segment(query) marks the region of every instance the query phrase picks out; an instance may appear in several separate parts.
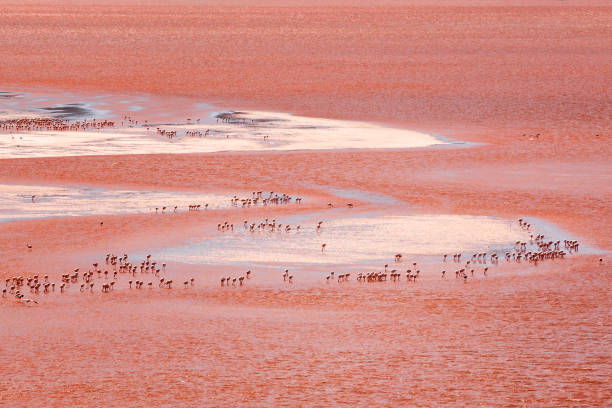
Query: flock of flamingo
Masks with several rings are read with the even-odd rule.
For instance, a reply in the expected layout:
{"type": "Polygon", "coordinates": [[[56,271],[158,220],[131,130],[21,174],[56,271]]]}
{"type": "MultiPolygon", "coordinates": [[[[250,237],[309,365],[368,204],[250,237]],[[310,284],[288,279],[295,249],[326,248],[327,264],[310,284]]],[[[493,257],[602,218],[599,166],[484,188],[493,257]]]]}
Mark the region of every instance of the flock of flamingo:
{"type": "MultiPolygon", "coordinates": [[[[127,253],[121,256],[107,253],[105,259],[106,268],[102,269],[102,265],[98,263],[93,263],[91,268],[86,271],[81,271],[77,268],[70,272],[61,275],[61,282],[54,282],[50,281],[49,275],[14,276],[5,280],[5,287],[2,291],[2,299],[12,295],[18,301],[25,304],[37,304],[38,300],[26,297],[27,292],[34,295],[46,295],[56,292],[56,286],[60,295],[68,292],[77,287],[81,293],[86,292],[93,293],[95,287],[99,285],[101,293],[109,293],[114,291],[121,278],[126,277],[129,289],[141,289],[145,287],[152,289],[154,285],[164,289],[172,289],[173,281],[159,275],[166,273],[166,263],[159,263],[151,259],[151,255],[147,255],[141,262],[129,262],[127,253]]],[[[195,285],[195,278],[191,277],[182,282],[185,289],[195,285]]]]}
{"type": "MultiPolygon", "coordinates": [[[[230,200],[231,207],[238,207],[247,208],[258,205],[261,203],[263,206],[289,204],[293,201],[296,204],[300,204],[303,198],[297,197],[294,198],[286,194],[280,194],[272,192],[267,197],[263,197],[263,193],[260,191],[258,192],[253,192],[251,197],[241,197],[234,195],[230,200]]],[[[175,205],[171,206],[154,207],[155,213],[159,213],[164,214],[171,209],[173,213],[178,212],[179,206],[175,205]]],[[[202,209],[206,210],[210,207],[208,203],[202,204],[188,204],[188,211],[198,211],[202,209]]],[[[32,196],[32,201],[33,203],[36,196],[32,196]]]]}
{"type": "Polygon", "coordinates": [[[98,120],[94,119],[90,121],[86,120],[78,121],[73,121],[65,119],[60,119],[40,117],[34,118],[25,118],[0,120],[0,131],[5,133],[43,131],[76,131],[99,130],[115,126],[115,122],[104,120],[98,120]]]}
{"type": "MultiPolygon", "coordinates": [[[[547,260],[562,259],[569,254],[578,252],[580,243],[576,240],[547,241],[542,233],[537,235],[530,234],[530,240],[526,242],[516,241],[511,251],[505,253],[505,259],[507,263],[513,262],[520,263],[522,259],[529,262],[535,266],[541,261],[547,260]],[[563,249],[560,248],[563,241],[563,249]],[[528,250],[531,246],[534,249],[528,250]]],[[[482,274],[486,277],[489,270],[489,265],[495,266],[499,265],[499,258],[496,253],[488,254],[483,252],[474,254],[463,264],[461,260],[463,253],[456,253],[452,255],[452,262],[461,266],[455,270],[455,277],[467,283],[468,278],[473,278],[477,272],[478,264],[482,269],[482,274]]],[[[357,281],[362,283],[381,282],[389,280],[395,282],[401,280],[402,272],[397,269],[390,269],[389,264],[385,264],[384,269],[380,271],[362,272],[357,275],[357,281]]],[[[412,262],[412,268],[405,270],[406,282],[416,282],[421,273],[416,262],[412,262]]],[[[338,283],[349,281],[350,273],[336,275],[338,283]]],[[[524,230],[529,230],[531,225],[519,218],[519,224],[524,230]]],[[[403,254],[396,254],[393,261],[397,264],[402,263],[403,254]]],[[[325,277],[327,283],[336,279],[333,271],[325,277]]],[[[449,258],[449,254],[443,254],[442,259],[442,264],[446,264],[449,258]]],[[[440,272],[443,280],[446,276],[446,268],[440,272]]],[[[598,262],[604,262],[601,257],[598,262]]]]}
{"type": "MultiPolygon", "coordinates": [[[[54,293],[57,285],[59,293],[64,293],[77,286],[80,292],[93,292],[97,285],[103,293],[114,292],[121,276],[129,276],[126,289],[159,288],[172,289],[173,280],[159,276],[166,271],[166,263],[160,265],[148,256],[139,263],[130,263],[126,254],[120,257],[107,253],[105,263],[112,271],[101,269],[98,263],[92,264],[93,268],[85,272],[74,269],[71,273],[62,275],[61,283],[50,282],[48,275],[16,276],[5,280],[2,298],[12,295],[20,302],[26,304],[35,304],[39,301],[25,296],[29,293],[36,295],[54,293]]],[[[579,250],[579,242],[574,240],[548,241],[541,233],[535,236],[531,233],[529,242],[516,242],[513,249],[505,254],[506,262],[527,262],[535,266],[542,261],[562,258],[579,250]]],[[[103,120],[78,121],[44,118],[19,118],[0,121],[0,132],[62,131],[97,130],[115,126],[115,122],[103,120]]],[[[357,273],[357,282],[368,283],[390,281],[399,282],[404,274],[406,282],[416,282],[422,274],[415,261],[404,273],[398,269],[402,261],[402,254],[395,254],[394,259],[396,269],[390,269],[387,263],[382,270],[357,273]]],[[[477,274],[477,265],[482,267],[482,274],[486,277],[490,267],[499,265],[498,254],[474,253],[464,264],[461,260],[462,254],[458,253],[452,255],[453,263],[459,264],[455,271],[455,277],[466,282],[477,274]]],[[[254,191],[250,197],[234,196],[229,200],[232,207],[248,208],[254,206],[282,205],[293,202],[299,204],[303,198],[272,192],[254,191]]],[[[245,219],[242,230],[253,233],[262,231],[279,232],[301,231],[301,225],[282,224],[273,219],[266,219],[262,221],[250,223],[245,219]]],[[[253,276],[250,270],[243,275],[235,277],[226,276],[220,277],[221,287],[243,286],[253,276]]],[[[233,124],[246,124],[247,120],[238,118],[232,112],[217,115],[217,121],[233,124]]],[[[350,281],[351,274],[330,272],[325,278],[326,282],[336,281],[341,283],[350,281]]],[[[234,231],[234,224],[226,221],[216,225],[219,232],[234,231]]],[[[211,131],[186,130],[185,135],[193,137],[206,137],[211,131]]],[[[178,206],[155,207],[155,213],[177,212],[178,206]]],[[[176,136],[177,132],[156,128],[157,134],[171,139],[176,136]]],[[[202,207],[208,210],[209,204],[188,204],[188,211],[199,211],[202,207]]],[[[294,283],[294,277],[286,268],[282,274],[283,282],[294,283]]],[[[194,286],[196,278],[189,278],[183,282],[185,289],[194,286]]],[[[518,219],[521,229],[530,231],[531,225],[522,219],[518,219]]],[[[138,121],[126,115],[125,119],[131,125],[138,125],[138,121]]],[[[316,225],[316,232],[320,232],[324,222],[320,220],[316,225]]],[[[443,254],[442,263],[446,265],[449,255],[443,254]]],[[[321,253],[325,252],[327,244],[321,243],[321,253]]],[[[441,273],[442,278],[446,278],[446,268],[441,273]]],[[[347,208],[353,208],[353,203],[347,203],[347,208]]],[[[25,244],[30,251],[33,245],[25,244]]],[[[333,204],[329,203],[327,208],[334,208],[333,204]]],[[[146,120],[142,126],[149,126],[146,120]]]]}
{"type": "MultiPolygon", "coordinates": [[[[513,262],[520,263],[523,259],[536,267],[540,261],[559,259],[563,259],[566,255],[578,252],[580,243],[576,240],[566,240],[548,241],[543,234],[531,235],[529,241],[516,241],[513,248],[504,254],[507,263],[513,262]]],[[[462,278],[467,284],[468,278],[474,278],[479,265],[482,269],[483,276],[488,276],[489,266],[499,266],[499,256],[495,253],[479,252],[474,254],[463,264],[461,259],[464,254],[460,253],[452,254],[452,262],[463,266],[455,270],[456,279],[462,278]]],[[[385,264],[384,269],[379,271],[361,272],[357,275],[357,281],[364,283],[390,281],[396,282],[402,280],[402,273],[397,269],[390,269],[389,264],[385,264]]],[[[266,219],[260,222],[250,223],[245,219],[243,226],[244,230],[252,233],[259,232],[290,232],[292,229],[291,225],[279,223],[274,219],[266,219]]],[[[406,282],[416,282],[421,272],[414,261],[411,269],[405,269],[406,282]]],[[[336,274],[332,271],[324,277],[327,283],[337,279],[337,282],[346,282],[350,280],[351,273],[336,274]]],[[[223,232],[234,231],[234,224],[226,221],[217,225],[217,230],[223,232]]],[[[282,275],[283,281],[293,283],[293,275],[289,275],[289,270],[285,269],[282,275]]],[[[530,231],[531,225],[520,218],[518,222],[522,229],[530,231]]],[[[400,264],[403,258],[403,254],[394,254],[394,264],[400,264]]],[[[230,278],[221,278],[221,286],[229,286],[230,278]]],[[[444,254],[441,261],[444,266],[450,258],[448,254],[444,254]]],[[[320,221],[315,225],[318,233],[321,229],[324,221],[320,221]]],[[[321,243],[321,251],[324,252],[327,247],[327,243],[321,243]]],[[[441,278],[446,278],[446,268],[441,271],[441,278]]],[[[295,230],[300,231],[303,227],[296,225],[295,230]]]]}
{"type": "MultiPolygon", "coordinates": [[[[69,273],[61,274],[61,282],[51,282],[48,275],[16,276],[5,280],[5,287],[2,291],[2,299],[12,296],[21,303],[30,305],[39,303],[37,299],[26,296],[28,292],[33,295],[46,295],[54,292],[65,293],[76,287],[81,292],[93,293],[95,288],[99,286],[102,293],[110,293],[114,291],[121,280],[127,280],[125,289],[159,288],[164,289],[172,289],[174,280],[159,276],[166,273],[166,264],[152,260],[150,254],[139,262],[130,262],[127,254],[120,256],[108,253],[104,261],[106,266],[104,270],[99,263],[93,263],[91,268],[83,272],[78,268],[69,273]]],[[[575,240],[547,240],[543,234],[532,235],[530,224],[519,218],[520,227],[530,233],[528,241],[517,241],[511,250],[505,253],[505,261],[519,263],[525,261],[535,266],[542,261],[560,259],[579,250],[579,242],[575,240]]],[[[407,262],[402,254],[395,254],[393,258],[393,269],[386,263],[382,269],[358,273],[356,279],[359,283],[390,282],[400,282],[405,275],[405,281],[415,283],[422,274],[417,262],[412,262],[410,267],[402,272],[400,265],[407,262]]],[[[466,282],[480,271],[486,277],[490,267],[499,265],[499,257],[496,253],[476,252],[468,259],[462,262],[463,253],[452,253],[452,264],[457,265],[455,269],[455,277],[466,282]]],[[[270,232],[281,231],[288,232],[292,230],[292,226],[277,223],[276,219],[267,219],[253,224],[245,220],[242,227],[247,232],[266,231],[270,232]]],[[[233,277],[225,275],[220,278],[221,286],[226,288],[245,285],[252,277],[252,273],[249,269],[245,274],[233,277]]],[[[324,277],[326,282],[336,281],[342,283],[350,281],[351,273],[337,274],[333,271],[324,277]]],[[[251,198],[245,199],[234,196],[230,199],[233,205],[250,200],[254,206],[263,198],[262,192],[253,192],[251,198]]],[[[275,195],[272,191],[266,200],[278,204],[291,202],[292,198],[287,195],[275,195]]],[[[218,231],[233,231],[234,225],[227,221],[218,224],[218,231]]],[[[283,282],[294,284],[294,277],[286,268],[282,274],[283,282]]],[[[185,289],[195,286],[195,278],[189,277],[182,283],[185,289]]],[[[449,254],[442,254],[441,265],[448,265],[451,258],[449,254]]],[[[321,231],[324,221],[320,221],[315,224],[317,233],[321,231]]],[[[446,268],[441,271],[442,280],[446,277],[446,268]]],[[[324,242],[321,247],[322,252],[327,248],[324,242]]],[[[299,231],[302,226],[298,225],[294,228],[299,231]]],[[[31,244],[27,244],[28,249],[32,250],[31,244]]]]}
{"type": "MultiPolygon", "coordinates": [[[[15,132],[26,132],[49,131],[59,132],[66,131],[81,131],[102,130],[108,128],[114,128],[116,124],[114,121],[93,119],[91,120],[79,120],[61,119],[44,116],[37,116],[33,117],[25,117],[10,119],[0,120],[0,132],[11,134],[15,132]]],[[[156,126],[155,131],[156,135],[172,141],[179,135],[179,131],[175,129],[166,129],[156,126]]],[[[220,118],[223,123],[232,124],[247,124],[246,119],[236,119],[233,113],[222,113],[216,116],[218,122],[220,118]]],[[[217,130],[206,129],[205,131],[199,130],[186,130],[182,133],[187,137],[196,137],[200,138],[209,136],[212,133],[221,133],[217,130]]],[[[139,121],[128,115],[124,115],[121,119],[120,126],[139,126],[139,121]]],[[[148,120],[140,121],[140,126],[145,127],[147,131],[151,131],[151,126],[148,120]]],[[[186,124],[194,124],[189,117],[186,124]]],[[[269,135],[264,136],[264,141],[269,140],[269,135]]],[[[254,120],[250,120],[251,127],[254,123],[254,120]]],[[[200,119],[196,119],[196,123],[200,123],[200,119]]],[[[229,138],[229,134],[226,134],[226,138],[229,138]]]]}

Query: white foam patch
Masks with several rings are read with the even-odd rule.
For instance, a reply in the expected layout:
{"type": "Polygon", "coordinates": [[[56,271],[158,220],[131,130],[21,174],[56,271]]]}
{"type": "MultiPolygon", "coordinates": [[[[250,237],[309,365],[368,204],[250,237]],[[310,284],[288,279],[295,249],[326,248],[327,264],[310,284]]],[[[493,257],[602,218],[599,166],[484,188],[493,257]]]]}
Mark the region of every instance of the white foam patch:
{"type": "Polygon", "coordinates": [[[428,134],[364,122],[301,117],[282,113],[260,112],[249,112],[238,115],[244,122],[200,124],[154,125],[147,131],[145,127],[129,127],[89,131],[49,131],[5,133],[0,134],[0,158],[100,155],[181,153],[202,153],[226,151],[280,151],[338,149],[413,148],[446,143],[428,134]],[[171,139],[158,134],[156,127],[170,131],[177,130],[177,136],[171,139]],[[189,136],[185,132],[204,132],[209,131],[207,137],[189,136]]]}

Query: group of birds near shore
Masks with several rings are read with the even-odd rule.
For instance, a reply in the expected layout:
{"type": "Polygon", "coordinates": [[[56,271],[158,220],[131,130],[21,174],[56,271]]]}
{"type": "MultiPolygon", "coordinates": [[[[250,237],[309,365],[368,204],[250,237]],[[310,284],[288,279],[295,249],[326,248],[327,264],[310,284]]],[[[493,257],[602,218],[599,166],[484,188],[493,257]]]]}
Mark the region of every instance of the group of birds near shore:
{"type": "MultiPolygon", "coordinates": [[[[130,263],[127,254],[119,256],[108,253],[105,258],[105,271],[95,262],[89,270],[82,271],[78,268],[67,274],[63,274],[60,282],[52,282],[48,275],[16,276],[5,280],[5,287],[2,291],[2,298],[13,297],[23,304],[38,304],[37,300],[25,295],[45,295],[55,292],[66,293],[76,287],[81,292],[92,292],[99,286],[101,293],[112,293],[122,277],[127,275],[126,289],[158,288],[172,290],[174,281],[160,276],[166,272],[166,264],[153,261],[150,254],[142,262],[130,263]]],[[[540,234],[532,235],[528,242],[517,241],[512,249],[504,254],[505,262],[526,263],[536,266],[542,261],[560,259],[579,250],[579,242],[574,240],[550,241],[540,234]]],[[[0,132],[71,131],[99,130],[115,127],[115,122],[104,120],[90,120],[74,121],[41,117],[35,118],[25,117],[0,121],[0,132]]],[[[398,266],[403,262],[403,254],[395,254],[393,261],[394,269],[386,264],[379,270],[357,273],[356,280],[361,283],[369,283],[390,281],[397,282],[405,276],[405,282],[417,282],[421,274],[418,263],[412,262],[405,271],[398,266]]],[[[497,253],[475,253],[465,262],[460,261],[464,254],[456,253],[452,255],[455,277],[466,282],[480,272],[486,277],[490,267],[500,265],[497,253]]],[[[266,195],[260,190],[247,197],[233,196],[230,201],[232,207],[246,207],[274,204],[301,203],[302,198],[271,192],[266,195]]],[[[243,229],[250,232],[268,231],[273,232],[300,231],[302,227],[279,223],[274,219],[253,223],[244,220],[243,229]]],[[[249,269],[245,274],[233,277],[226,275],[220,278],[221,286],[225,288],[245,285],[254,275],[249,269]]],[[[217,121],[237,125],[254,124],[231,113],[224,113],[217,116],[217,121]]],[[[332,271],[325,276],[325,281],[343,283],[350,281],[351,273],[336,273],[332,271]]],[[[157,128],[156,134],[171,139],[177,136],[177,131],[157,128]]],[[[206,137],[211,131],[186,130],[185,137],[206,137]]],[[[234,225],[227,221],[217,224],[218,232],[234,231],[234,225]]],[[[285,268],[282,274],[283,283],[294,284],[294,276],[285,268]]],[[[155,213],[177,212],[178,206],[155,207],[155,213]]],[[[122,118],[121,125],[138,125],[138,121],[127,115],[122,118]]],[[[190,204],[187,211],[197,211],[203,208],[208,210],[208,204],[190,204]]],[[[195,286],[195,278],[191,277],[182,282],[185,289],[195,286]]],[[[519,226],[528,232],[532,225],[519,218],[519,226]]],[[[442,256],[442,264],[447,266],[450,259],[448,253],[442,256]]],[[[321,230],[324,221],[319,221],[316,226],[317,233],[321,230]]],[[[540,134],[530,135],[530,140],[539,140],[540,134]]],[[[325,252],[328,244],[322,243],[320,252],[325,252]]],[[[446,268],[441,271],[441,279],[446,278],[446,268]]],[[[149,128],[148,120],[139,125],[149,128]]],[[[348,203],[347,208],[353,208],[353,203],[348,203]]],[[[28,243],[27,248],[32,251],[32,245],[28,243]]],[[[188,124],[193,123],[190,118],[186,120],[188,124]]],[[[37,196],[32,196],[33,204],[37,196]]],[[[330,203],[329,208],[335,207],[330,203]]]]}
{"type": "MultiPolygon", "coordinates": [[[[145,287],[152,289],[154,285],[159,288],[172,289],[173,281],[158,276],[166,270],[166,265],[162,263],[162,269],[157,268],[158,263],[150,259],[150,255],[138,264],[129,263],[127,254],[119,257],[108,253],[104,261],[113,271],[102,270],[97,263],[92,264],[94,268],[82,273],[77,268],[71,273],[62,275],[62,281],[57,283],[59,293],[65,293],[73,286],[77,286],[80,292],[93,292],[96,285],[93,280],[100,280],[99,286],[104,294],[114,291],[120,276],[129,276],[127,283],[130,289],[141,289],[145,287]]],[[[578,251],[579,245],[578,241],[563,240],[563,250],[560,241],[547,241],[543,235],[531,236],[529,242],[516,242],[511,251],[505,253],[506,262],[527,262],[535,266],[542,261],[563,258],[569,253],[578,251]]],[[[0,121],[0,131],[8,132],[21,131],[56,131],[97,130],[116,126],[112,121],[76,121],[42,118],[23,118],[0,121]]],[[[7,279],[2,294],[3,299],[12,294],[20,302],[28,304],[37,303],[35,299],[27,298],[25,292],[33,294],[47,294],[56,291],[56,283],[49,280],[49,276],[32,275],[25,277],[18,276],[7,279]]],[[[357,273],[357,282],[366,283],[390,281],[396,282],[401,280],[404,273],[406,282],[415,282],[422,275],[417,263],[413,262],[411,267],[401,272],[398,265],[402,262],[402,254],[395,254],[393,263],[398,266],[392,269],[386,263],[381,270],[357,273]]],[[[483,276],[487,276],[489,265],[494,266],[499,265],[499,258],[496,253],[488,254],[485,252],[473,254],[471,258],[462,263],[460,253],[453,254],[453,263],[459,267],[455,268],[455,277],[467,281],[475,276],[480,265],[483,276]]],[[[262,191],[252,192],[251,197],[243,197],[233,196],[230,201],[232,207],[247,207],[272,204],[286,204],[292,201],[299,204],[302,198],[271,192],[265,197],[262,191]]],[[[263,231],[279,232],[300,231],[301,225],[294,226],[267,219],[257,223],[244,222],[243,229],[250,232],[263,231]]],[[[242,286],[253,276],[250,270],[238,277],[224,276],[219,279],[222,287],[242,286]]],[[[337,274],[332,271],[325,277],[325,281],[349,282],[351,276],[350,272],[337,274]]],[[[217,120],[233,124],[245,124],[246,120],[237,120],[231,113],[218,115],[217,120]]],[[[234,225],[226,221],[217,225],[218,231],[234,231],[234,225]]],[[[168,131],[157,127],[157,133],[161,136],[172,138],[176,136],[176,131],[168,131]]],[[[294,283],[294,277],[286,268],[282,274],[283,282],[294,283]]],[[[197,211],[203,208],[208,210],[208,204],[190,204],[187,211],[197,211]]],[[[177,212],[178,206],[155,207],[155,213],[165,213],[168,209],[177,212]]],[[[207,136],[209,132],[187,131],[185,136],[198,137],[207,136]]],[[[183,282],[185,289],[194,286],[196,278],[189,278],[183,282]]],[[[130,125],[138,125],[138,121],[126,115],[123,119],[130,125]]],[[[529,230],[531,225],[519,218],[519,225],[524,229],[529,230]]],[[[319,221],[316,226],[316,232],[321,230],[324,221],[319,221]]],[[[445,265],[449,259],[446,253],[441,260],[445,265]]],[[[327,243],[322,243],[321,252],[326,251],[327,243]]],[[[441,272],[441,277],[445,278],[447,272],[445,268],[441,272]]],[[[353,208],[353,203],[347,203],[348,208],[353,208]]],[[[148,122],[144,120],[143,126],[149,126],[148,122]]],[[[27,244],[28,249],[32,249],[32,244],[27,244]]],[[[540,139],[538,134],[533,139],[540,139]]],[[[186,121],[191,124],[191,118],[186,121]]],[[[328,207],[333,208],[331,202],[328,207]]]]}
{"type": "MultiPolygon", "coordinates": [[[[266,206],[291,204],[289,203],[301,204],[303,198],[299,197],[293,197],[287,194],[279,193],[272,191],[268,194],[261,191],[251,192],[251,196],[243,196],[233,195],[230,199],[230,206],[245,208],[255,207],[259,205],[266,206]]],[[[183,208],[178,205],[168,205],[162,206],[152,207],[156,214],[176,213],[183,208]]],[[[201,211],[201,209],[208,210],[210,204],[206,203],[201,204],[197,203],[187,205],[187,212],[201,211]]],[[[36,195],[27,195],[33,204],[40,201],[41,197],[36,195]]]]}
{"type": "MultiPolygon", "coordinates": [[[[102,119],[80,120],[61,119],[45,116],[29,116],[0,120],[0,133],[10,134],[28,132],[37,132],[98,131],[117,126],[140,127],[146,128],[147,132],[151,131],[153,125],[147,120],[137,120],[129,115],[123,115],[120,122],[116,122],[102,119]]],[[[192,130],[168,129],[158,126],[155,130],[154,135],[172,142],[180,136],[191,138],[206,138],[210,135],[218,136],[223,135],[226,139],[230,139],[230,133],[217,129],[196,129],[192,130]]],[[[224,112],[216,115],[216,121],[233,126],[244,126],[255,127],[259,126],[261,121],[253,119],[240,118],[235,112],[224,112]]],[[[190,118],[186,118],[186,125],[200,125],[200,118],[194,121],[190,118]]],[[[270,135],[262,135],[264,143],[269,140],[270,135]]],[[[53,110],[53,108],[44,108],[48,110],[53,110]]]]}
{"type": "MultiPolygon", "coordinates": [[[[248,208],[258,206],[260,203],[262,206],[277,205],[282,205],[292,203],[301,204],[303,198],[299,197],[295,197],[282,193],[276,193],[272,191],[267,195],[261,191],[253,192],[250,197],[241,197],[235,194],[230,200],[231,207],[237,207],[248,208]]],[[[179,211],[179,205],[170,205],[168,206],[154,207],[155,213],[158,214],[163,214],[171,210],[173,214],[179,211]]],[[[188,204],[188,212],[199,211],[202,209],[206,210],[210,207],[208,203],[200,204],[194,203],[196,204],[188,204]]],[[[34,202],[35,196],[32,196],[32,202],[34,202]]]]}
{"type": "MultiPolygon", "coordinates": [[[[51,281],[48,275],[17,276],[5,279],[5,287],[2,291],[2,298],[13,297],[20,302],[27,304],[37,304],[38,300],[27,297],[28,293],[32,295],[46,295],[57,292],[61,293],[76,292],[75,287],[82,293],[93,293],[98,287],[102,293],[109,293],[114,291],[120,281],[124,281],[130,289],[138,290],[144,288],[153,289],[154,286],[161,289],[173,289],[174,280],[163,277],[166,271],[166,263],[160,263],[151,259],[151,255],[147,255],[141,262],[129,262],[127,253],[120,256],[109,253],[105,257],[104,269],[102,263],[93,263],[91,268],[86,271],[82,271],[78,268],[61,275],[61,281],[57,282],[51,281]]],[[[195,286],[195,278],[191,277],[183,281],[183,288],[189,288],[195,286]]]]}
{"type": "Polygon", "coordinates": [[[73,121],[66,119],[61,119],[42,117],[24,117],[24,118],[0,120],[0,132],[8,133],[19,132],[48,131],[75,131],[98,130],[114,127],[116,123],[106,120],[91,120],[73,121]]]}
{"type": "MultiPolygon", "coordinates": [[[[531,235],[529,241],[516,241],[512,249],[505,253],[505,262],[510,263],[520,263],[525,261],[536,267],[540,261],[559,259],[563,259],[566,255],[578,252],[579,248],[579,242],[575,240],[547,241],[543,234],[531,235]]],[[[495,253],[479,252],[473,254],[467,261],[462,262],[461,258],[465,254],[459,253],[452,254],[452,262],[455,266],[454,270],[456,279],[462,279],[466,283],[480,270],[483,276],[487,276],[490,267],[499,266],[499,256],[495,253]]],[[[403,254],[395,254],[394,261],[398,268],[390,269],[390,264],[385,264],[382,270],[358,273],[356,281],[363,283],[381,282],[389,280],[394,282],[401,281],[403,272],[400,271],[399,266],[403,258],[403,254]]],[[[417,262],[412,262],[411,267],[405,270],[405,282],[416,282],[421,273],[417,262]]],[[[324,278],[328,283],[336,279],[339,283],[349,281],[351,274],[345,273],[336,275],[332,272],[324,278]]],[[[519,225],[525,230],[529,231],[532,226],[522,219],[518,219],[519,225]]],[[[443,254],[442,259],[442,265],[449,264],[449,254],[443,254]]],[[[441,278],[445,280],[448,268],[441,270],[441,278]]],[[[601,257],[598,262],[604,262],[601,257]]]]}
{"type": "MultiPolygon", "coordinates": [[[[86,272],[77,268],[61,275],[61,280],[57,282],[51,281],[49,275],[16,276],[5,279],[5,286],[2,290],[2,299],[12,297],[22,304],[34,305],[39,303],[40,297],[54,293],[92,293],[97,290],[106,294],[114,292],[122,283],[122,289],[139,291],[144,288],[151,290],[155,288],[169,290],[181,285],[166,276],[167,264],[153,260],[149,254],[142,260],[135,262],[130,261],[127,254],[119,256],[107,252],[102,263],[95,262],[86,272]]],[[[550,241],[541,234],[530,234],[529,241],[516,241],[511,249],[504,254],[505,263],[518,263],[525,262],[536,267],[540,262],[564,258],[568,255],[579,251],[580,244],[577,240],[550,241]]],[[[465,253],[457,253],[451,254],[443,254],[439,263],[445,268],[441,270],[441,278],[445,280],[448,270],[454,270],[456,279],[461,279],[466,283],[480,273],[486,278],[490,268],[498,266],[501,259],[497,253],[477,252],[464,261],[465,253]]],[[[392,263],[387,263],[378,270],[365,271],[356,274],[356,282],[363,283],[398,282],[404,280],[415,284],[421,276],[419,263],[406,261],[402,254],[398,253],[394,255],[392,263]],[[403,264],[410,265],[406,269],[399,267],[403,264]]],[[[220,286],[224,288],[242,287],[255,276],[249,269],[245,273],[234,276],[224,274],[220,278],[220,286]]],[[[245,220],[244,229],[252,231],[258,228],[271,231],[282,228],[282,224],[276,224],[276,220],[266,220],[258,224],[249,224],[245,220]]],[[[351,281],[351,273],[337,273],[332,271],[325,275],[324,280],[327,284],[332,282],[345,283],[351,281]]],[[[294,276],[288,269],[284,269],[281,276],[282,282],[290,285],[294,285],[294,276]]],[[[183,289],[195,287],[195,277],[181,278],[183,289]]],[[[518,219],[520,227],[529,232],[531,227],[526,221],[518,219]]],[[[317,223],[316,230],[321,230],[323,221],[317,223]]],[[[326,248],[323,243],[322,251],[326,248]]]]}

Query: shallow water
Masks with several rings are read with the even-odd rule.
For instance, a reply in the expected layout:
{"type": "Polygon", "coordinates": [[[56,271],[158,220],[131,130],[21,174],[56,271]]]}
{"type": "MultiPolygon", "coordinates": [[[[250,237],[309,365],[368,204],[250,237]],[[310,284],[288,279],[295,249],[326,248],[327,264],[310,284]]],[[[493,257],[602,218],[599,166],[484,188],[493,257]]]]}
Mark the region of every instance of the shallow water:
{"type": "Polygon", "coordinates": [[[0,222],[25,219],[55,217],[154,212],[157,206],[161,212],[163,206],[168,206],[167,212],[172,212],[175,205],[179,207],[176,211],[187,211],[189,205],[200,204],[203,211],[205,203],[209,204],[209,209],[224,208],[232,207],[230,201],[232,194],[227,195],[161,191],[131,190],[110,190],[101,188],[28,185],[0,185],[0,222]],[[33,203],[31,195],[36,195],[33,203]]]}
{"type": "Polygon", "coordinates": [[[383,264],[392,261],[395,254],[412,255],[438,255],[465,251],[498,252],[511,248],[516,240],[529,240],[529,234],[520,228],[516,222],[489,217],[454,215],[388,215],[369,214],[361,216],[338,218],[325,221],[319,233],[313,223],[305,225],[297,232],[294,223],[290,232],[272,232],[268,230],[259,232],[249,232],[241,225],[235,226],[234,232],[220,232],[217,238],[161,251],[159,257],[167,260],[188,263],[263,265],[272,264],[284,265],[307,264],[333,265],[368,264],[383,264]],[[323,242],[326,246],[322,252],[323,242]]]}
{"type": "Polygon", "coordinates": [[[405,206],[406,204],[390,196],[378,193],[375,193],[353,189],[329,188],[330,187],[322,188],[318,186],[310,185],[307,187],[323,190],[341,198],[346,199],[348,204],[352,200],[357,200],[368,203],[388,206],[399,205],[405,206]]]}

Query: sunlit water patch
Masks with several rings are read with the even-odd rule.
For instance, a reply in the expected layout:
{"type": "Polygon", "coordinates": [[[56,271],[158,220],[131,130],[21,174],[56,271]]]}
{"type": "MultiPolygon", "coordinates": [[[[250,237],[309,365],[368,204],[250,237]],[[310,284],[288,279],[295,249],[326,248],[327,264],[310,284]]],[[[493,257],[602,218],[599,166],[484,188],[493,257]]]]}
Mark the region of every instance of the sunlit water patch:
{"type": "Polygon", "coordinates": [[[188,263],[208,263],[257,265],[276,264],[282,265],[301,264],[322,264],[339,265],[388,263],[398,253],[405,255],[434,255],[467,251],[504,251],[512,247],[516,241],[529,239],[529,234],[521,229],[516,222],[488,217],[452,215],[368,215],[360,217],[339,218],[324,222],[320,232],[313,226],[303,226],[299,232],[280,232],[249,232],[240,227],[233,232],[222,233],[216,238],[184,246],[163,250],[159,255],[165,259],[188,263]]]}
{"type": "Polygon", "coordinates": [[[0,185],[0,221],[53,217],[77,216],[130,213],[143,213],[159,211],[161,214],[163,206],[167,207],[166,212],[174,212],[174,206],[178,207],[177,211],[188,211],[190,205],[201,205],[200,209],[204,210],[206,203],[210,209],[231,207],[231,194],[226,195],[179,192],[132,190],[113,190],[84,187],[68,187],[21,185],[0,185]]]}
{"type": "Polygon", "coordinates": [[[402,205],[406,206],[408,205],[390,196],[378,193],[374,193],[370,192],[353,189],[348,189],[321,187],[314,185],[308,185],[309,188],[319,189],[330,193],[344,200],[348,203],[352,200],[357,200],[368,203],[393,206],[394,205],[402,205]]]}

